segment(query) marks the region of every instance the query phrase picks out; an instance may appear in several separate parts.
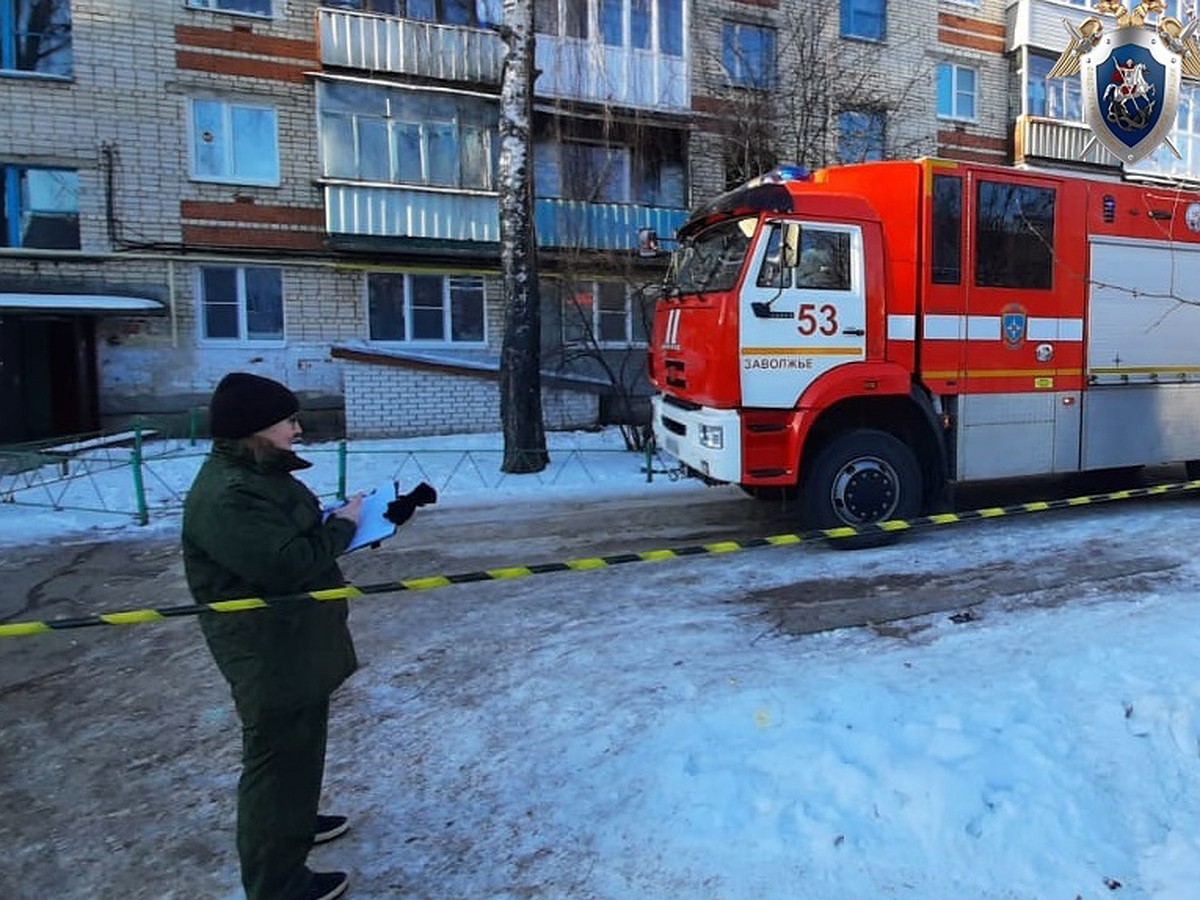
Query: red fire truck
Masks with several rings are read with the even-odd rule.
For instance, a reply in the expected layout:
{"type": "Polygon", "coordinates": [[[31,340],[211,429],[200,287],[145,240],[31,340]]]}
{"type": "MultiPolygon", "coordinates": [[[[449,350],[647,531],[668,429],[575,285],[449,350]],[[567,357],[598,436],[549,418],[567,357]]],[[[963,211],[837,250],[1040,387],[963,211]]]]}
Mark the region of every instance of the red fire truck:
{"type": "Polygon", "coordinates": [[[930,159],[829,167],[810,173],[784,166],[722,196],[695,212],[682,228],[655,318],[648,369],[658,392],[652,409],[657,446],[704,480],[737,484],[756,495],[796,494],[804,523],[817,529],[909,517],[934,509],[962,481],[1184,462],[1190,478],[1200,475],[1200,194],[1170,187],[930,159]]]}

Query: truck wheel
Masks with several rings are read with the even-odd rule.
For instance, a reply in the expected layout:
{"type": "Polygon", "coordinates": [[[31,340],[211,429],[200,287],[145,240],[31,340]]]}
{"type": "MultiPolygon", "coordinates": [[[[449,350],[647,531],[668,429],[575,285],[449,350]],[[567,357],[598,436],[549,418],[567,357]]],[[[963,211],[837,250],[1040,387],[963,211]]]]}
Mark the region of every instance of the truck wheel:
{"type": "MultiPolygon", "coordinates": [[[[894,519],[911,518],[919,514],[922,491],[921,473],[915,457],[909,447],[892,435],[878,430],[861,429],[844,434],[830,441],[815,457],[804,485],[803,505],[806,525],[812,528],[829,528],[847,525],[856,526],[894,519]]],[[[843,549],[854,549],[884,545],[895,539],[893,534],[873,534],[832,540],[833,546],[843,549]]]]}

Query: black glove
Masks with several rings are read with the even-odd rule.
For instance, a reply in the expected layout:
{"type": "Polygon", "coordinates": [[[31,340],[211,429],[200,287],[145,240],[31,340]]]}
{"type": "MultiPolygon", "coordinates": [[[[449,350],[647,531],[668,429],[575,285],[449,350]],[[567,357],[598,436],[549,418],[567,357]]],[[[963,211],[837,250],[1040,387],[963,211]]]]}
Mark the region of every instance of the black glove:
{"type": "Polygon", "coordinates": [[[422,482],[410,492],[400,496],[389,503],[384,515],[387,520],[398,526],[404,524],[414,514],[416,507],[437,503],[437,492],[429,483],[422,482]]]}

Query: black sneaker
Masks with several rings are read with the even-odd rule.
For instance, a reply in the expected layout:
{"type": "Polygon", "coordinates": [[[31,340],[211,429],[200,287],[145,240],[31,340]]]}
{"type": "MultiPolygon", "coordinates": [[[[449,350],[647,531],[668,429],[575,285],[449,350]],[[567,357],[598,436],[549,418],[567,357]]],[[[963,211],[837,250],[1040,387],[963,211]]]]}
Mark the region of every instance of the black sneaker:
{"type": "Polygon", "coordinates": [[[314,832],[313,841],[314,845],[322,844],[333,840],[347,832],[349,828],[348,817],[332,815],[318,815],[314,832]]]}
{"type": "Polygon", "coordinates": [[[348,876],[342,872],[314,872],[308,891],[303,895],[303,900],[334,900],[344,894],[348,887],[348,876]]]}

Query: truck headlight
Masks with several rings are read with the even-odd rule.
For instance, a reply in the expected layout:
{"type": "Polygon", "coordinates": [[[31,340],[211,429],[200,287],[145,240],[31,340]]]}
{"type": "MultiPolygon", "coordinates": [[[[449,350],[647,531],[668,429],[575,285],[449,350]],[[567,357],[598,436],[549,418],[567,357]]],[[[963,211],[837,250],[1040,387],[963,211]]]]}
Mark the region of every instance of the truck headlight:
{"type": "Polygon", "coordinates": [[[702,446],[709,449],[719,450],[723,449],[723,427],[718,425],[709,425],[701,424],[699,434],[699,441],[702,446]]]}

